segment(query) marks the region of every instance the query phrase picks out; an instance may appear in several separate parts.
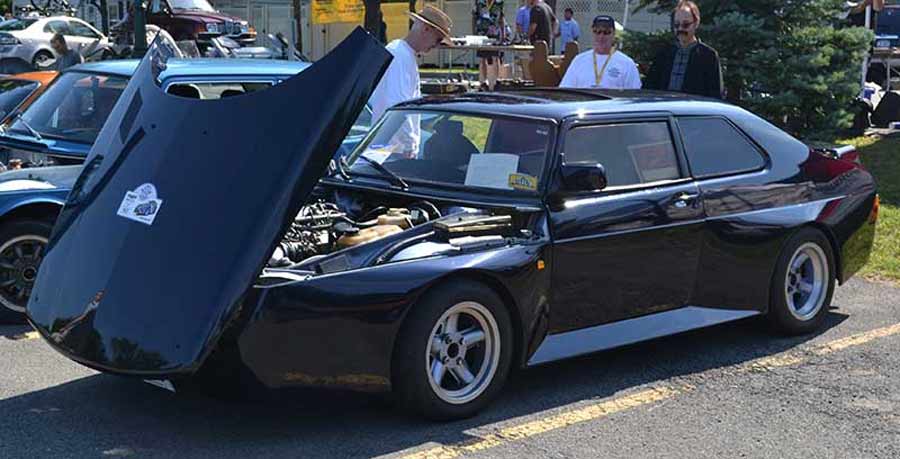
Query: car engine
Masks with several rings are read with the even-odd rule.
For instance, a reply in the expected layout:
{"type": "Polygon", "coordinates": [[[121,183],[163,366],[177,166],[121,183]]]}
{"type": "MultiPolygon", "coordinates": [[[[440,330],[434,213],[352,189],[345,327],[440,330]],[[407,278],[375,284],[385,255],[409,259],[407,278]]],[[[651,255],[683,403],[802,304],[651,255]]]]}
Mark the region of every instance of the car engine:
{"type": "Polygon", "coordinates": [[[390,208],[382,206],[375,207],[356,219],[340,209],[337,205],[323,200],[305,205],[298,212],[285,235],[271,255],[268,266],[273,268],[289,266],[315,256],[328,254],[333,251],[347,248],[373,241],[403,231],[441,216],[440,211],[432,204],[425,201],[418,201],[406,207],[390,208]]]}

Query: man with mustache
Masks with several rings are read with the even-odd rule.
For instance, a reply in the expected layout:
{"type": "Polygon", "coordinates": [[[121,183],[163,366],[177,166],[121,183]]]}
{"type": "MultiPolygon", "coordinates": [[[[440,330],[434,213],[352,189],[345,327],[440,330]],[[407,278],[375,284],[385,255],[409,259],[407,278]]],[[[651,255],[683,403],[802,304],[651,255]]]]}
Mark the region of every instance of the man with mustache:
{"type": "Polygon", "coordinates": [[[645,79],[645,88],[686,93],[715,98],[723,98],[723,88],[721,68],[717,51],[697,39],[696,32],[700,23],[700,10],[694,2],[682,0],[678,3],[673,12],[673,29],[677,40],[671,45],[666,47],[657,54],[645,79]]]}

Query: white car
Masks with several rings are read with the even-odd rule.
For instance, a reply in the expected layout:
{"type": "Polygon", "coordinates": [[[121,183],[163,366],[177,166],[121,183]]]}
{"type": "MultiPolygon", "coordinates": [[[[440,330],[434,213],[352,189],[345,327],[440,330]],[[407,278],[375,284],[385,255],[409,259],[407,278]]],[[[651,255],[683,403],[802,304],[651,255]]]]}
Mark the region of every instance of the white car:
{"type": "Polygon", "coordinates": [[[99,41],[97,49],[109,46],[109,39],[88,23],[78,18],[65,16],[56,16],[52,17],[28,17],[12,19],[0,22],[0,59],[18,58],[30,64],[38,69],[46,69],[54,62],[57,56],[50,45],[50,41],[54,34],[63,33],[69,49],[81,50],[90,46],[95,42],[99,41]]]}

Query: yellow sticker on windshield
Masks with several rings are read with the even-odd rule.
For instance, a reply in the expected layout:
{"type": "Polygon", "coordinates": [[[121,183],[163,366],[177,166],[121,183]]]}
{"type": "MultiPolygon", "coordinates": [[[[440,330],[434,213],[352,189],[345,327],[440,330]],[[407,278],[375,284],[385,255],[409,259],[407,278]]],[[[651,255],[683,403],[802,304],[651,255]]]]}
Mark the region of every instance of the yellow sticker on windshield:
{"type": "Polygon", "coordinates": [[[529,175],[516,173],[511,173],[508,178],[508,183],[511,188],[518,190],[537,191],[538,180],[537,178],[529,175]]]}

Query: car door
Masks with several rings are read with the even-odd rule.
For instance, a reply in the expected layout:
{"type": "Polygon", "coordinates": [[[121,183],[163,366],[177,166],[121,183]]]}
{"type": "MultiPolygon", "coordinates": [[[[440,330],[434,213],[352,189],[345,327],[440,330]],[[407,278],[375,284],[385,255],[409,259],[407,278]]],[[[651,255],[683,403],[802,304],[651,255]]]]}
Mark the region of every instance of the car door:
{"type": "Polygon", "coordinates": [[[790,203],[800,202],[808,191],[806,185],[788,180],[779,181],[767,174],[768,156],[753,140],[730,120],[722,116],[679,116],[677,121],[684,145],[686,158],[701,192],[707,217],[703,251],[698,270],[698,281],[694,299],[694,305],[717,308],[757,310],[768,304],[768,289],[775,257],[780,249],[778,242],[787,232],[776,220],[769,220],[766,213],[790,203]]]}
{"type": "Polygon", "coordinates": [[[553,289],[550,333],[556,333],[682,307],[687,304],[693,289],[701,240],[704,214],[697,186],[689,176],[671,116],[661,115],[649,117],[599,120],[569,124],[564,134],[561,160],[565,163],[601,163],[606,171],[608,187],[600,191],[568,195],[563,192],[551,197],[549,207],[553,240],[553,289]]]}

